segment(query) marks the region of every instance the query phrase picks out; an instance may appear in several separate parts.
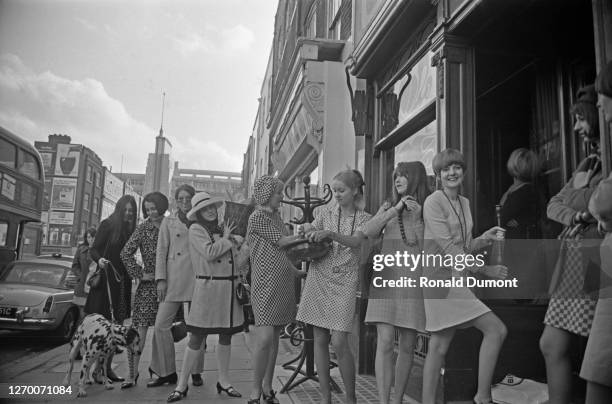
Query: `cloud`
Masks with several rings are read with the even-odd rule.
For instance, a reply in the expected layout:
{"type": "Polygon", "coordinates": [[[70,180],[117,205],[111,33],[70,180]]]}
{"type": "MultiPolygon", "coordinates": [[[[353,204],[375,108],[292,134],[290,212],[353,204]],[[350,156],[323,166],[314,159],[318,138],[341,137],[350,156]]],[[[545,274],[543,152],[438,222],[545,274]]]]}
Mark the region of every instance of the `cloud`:
{"type": "Polygon", "coordinates": [[[239,172],[242,170],[242,156],[238,156],[234,155],[214,141],[201,137],[191,136],[179,143],[172,139],[170,139],[173,145],[173,158],[179,161],[180,168],[232,171],[239,172]]]}
{"type": "Polygon", "coordinates": [[[254,41],[255,37],[252,31],[242,25],[238,25],[234,27],[223,32],[223,36],[225,45],[229,48],[235,50],[240,50],[249,48],[254,41]]]}
{"type": "Polygon", "coordinates": [[[184,33],[171,37],[175,49],[184,57],[201,52],[207,54],[231,54],[246,50],[252,45],[255,39],[254,33],[249,29],[241,24],[234,27],[220,31],[211,26],[207,27],[205,35],[201,34],[194,30],[187,30],[183,28],[184,33]]]}
{"type": "Polygon", "coordinates": [[[115,172],[120,170],[121,155],[125,155],[124,164],[124,171],[144,172],[148,150],[153,149],[155,131],[129,114],[122,103],[109,95],[101,82],[91,78],[80,80],[72,80],[61,77],[51,72],[36,73],[22,62],[20,58],[11,54],[1,54],[0,59],[0,124],[15,133],[31,141],[46,140],[49,133],[62,133],[71,136],[73,143],[85,145],[94,151],[103,161],[105,165],[113,166],[115,172]],[[143,147],[148,144],[152,147],[143,147]]]}
{"type": "MultiPolygon", "coordinates": [[[[72,80],[61,77],[51,72],[36,73],[14,54],[0,54],[0,125],[30,141],[46,141],[49,134],[58,133],[70,135],[73,143],[85,145],[98,155],[106,166],[112,166],[114,172],[120,172],[123,156],[123,172],[144,173],[148,154],[154,151],[156,130],[132,117],[121,101],[111,97],[101,82],[91,78],[72,80]]],[[[242,156],[233,154],[209,138],[192,136],[179,140],[170,136],[173,147],[173,159],[179,161],[182,168],[232,170],[238,172],[242,169],[242,156]]]]}

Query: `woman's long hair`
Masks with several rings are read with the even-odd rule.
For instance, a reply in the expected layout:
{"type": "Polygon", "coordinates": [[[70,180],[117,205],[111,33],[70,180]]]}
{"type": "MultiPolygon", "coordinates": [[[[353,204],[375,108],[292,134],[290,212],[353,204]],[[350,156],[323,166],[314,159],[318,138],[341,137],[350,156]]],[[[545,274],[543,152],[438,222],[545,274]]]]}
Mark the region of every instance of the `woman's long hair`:
{"type": "MultiPolygon", "coordinates": [[[[407,194],[415,198],[418,203],[422,206],[425,200],[430,193],[426,171],[423,163],[416,161],[412,162],[399,162],[393,173],[393,182],[399,176],[405,177],[408,181],[407,188],[407,194]]],[[[392,202],[394,206],[399,202],[400,198],[394,183],[393,188],[393,198],[392,202]]]]}
{"type": "Polygon", "coordinates": [[[126,237],[126,241],[130,237],[136,227],[137,217],[137,205],[135,199],[130,195],[123,195],[116,204],[114,211],[108,219],[110,222],[112,230],[111,237],[111,242],[114,244],[118,243],[122,237],[126,237]],[[124,217],[125,208],[129,203],[132,207],[133,213],[133,219],[131,223],[125,222],[124,217]]]}

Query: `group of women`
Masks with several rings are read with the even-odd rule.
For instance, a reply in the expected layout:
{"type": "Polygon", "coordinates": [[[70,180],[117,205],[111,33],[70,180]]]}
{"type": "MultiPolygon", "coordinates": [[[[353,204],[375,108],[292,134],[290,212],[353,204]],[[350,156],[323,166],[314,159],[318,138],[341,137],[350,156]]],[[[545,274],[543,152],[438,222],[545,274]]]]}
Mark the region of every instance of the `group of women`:
{"type": "MultiPolygon", "coordinates": [[[[315,359],[323,403],[331,403],[329,367],[329,343],[334,347],[348,403],[356,403],[354,359],[348,337],[355,323],[361,247],[365,238],[383,237],[381,254],[409,253],[468,254],[485,248],[504,233],[516,239],[537,235],[538,197],[534,181],[538,173],[537,156],[527,149],[518,149],[509,157],[508,170],[515,182],[502,197],[502,227],[493,227],[477,237],[472,236],[473,223],[469,200],[460,194],[467,166],[460,151],[448,148],[433,158],[433,169],[439,189],[431,193],[425,168],[421,162],[399,162],[393,173],[393,195],[373,217],[364,211],[364,180],[357,170],[345,170],[333,177],[332,188],[336,203],[317,209],[314,222],[297,230],[312,242],[330,241],[329,253],[312,262],[307,275],[293,265],[284,249],[292,240],[279,212],[284,183],[271,176],[260,177],[254,183],[254,201],[258,206],[249,219],[246,239],[232,234],[234,223],[222,223],[218,212],[224,201],[184,185],[175,190],[176,212],[164,218],[169,202],[160,192],[144,197],[143,222],[136,227],[134,198],[126,195],[120,199],[112,215],[102,222],[88,248],[79,250],[78,258],[88,254],[104,270],[102,282],[110,287],[91,289],[83,310],[122,321],[131,315],[131,279],[139,280],[133,308],[133,325],[138,327],[143,345],[148,327],[154,326],[152,354],[149,387],[178,383],[167,402],[178,401],[187,395],[189,374],[194,385],[201,385],[206,335],[219,334],[217,356],[219,375],[216,390],[234,398],[242,396],[231,384],[228,371],[232,336],[243,330],[244,316],[234,292],[238,277],[251,267],[251,294],[255,323],[252,333],[253,379],[248,404],[278,403],[272,384],[281,328],[296,320],[313,326],[315,359]],[[176,371],[172,323],[178,311],[184,306],[189,338],[179,378],[176,371]],[[295,297],[295,279],[306,276],[299,309],[295,297]],[[133,257],[138,249],[142,255],[143,267],[133,257]]],[[[575,130],[583,136],[591,151],[568,183],[548,204],[547,216],[573,230],[563,232],[567,247],[561,251],[558,287],[550,302],[540,343],[546,361],[551,402],[569,404],[571,380],[569,348],[572,335],[590,336],[581,374],[588,382],[588,403],[612,402],[612,352],[605,341],[612,322],[610,298],[596,300],[574,284],[586,270],[573,259],[582,238],[596,238],[612,229],[612,178],[602,182],[595,89],[608,122],[612,121],[612,63],[596,80],[596,86],[581,91],[572,111],[576,121],[575,130]]],[[[369,299],[365,322],[377,325],[377,343],[375,369],[380,403],[401,403],[410,375],[417,332],[427,331],[431,335],[423,372],[423,404],[434,403],[445,356],[457,329],[474,327],[482,332],[475,404],[490,403],[493,373],[507,330],[502,321],[466,287],[450,287],[443,293],[417,288],[395,288],[383,297],[369,299]],[[398,357],[394,365],[394,335],[399,335],[398,357]]],[[[465,272],[442,266],[427,269],[429,277],[446,280],[466,276],[465,272]]],[[[469,269],[491,278],[505,279],[509,269],[499,264],[469,269]]],[[[406,273],[404,268],[390,266],[384,269],[386,279],[398,279],[406,273]]],[[[612,236],[602,243],[602,266],[610,273],[608,257],[612,236]]],[[[137,377],[122,384],[122,389],[136,385],[137,377]]],[[[110,380],[123,380],[110,370],[110,380]]],[[[423,270],[417,267],[412,276],[419,277],[423,270]]]]}

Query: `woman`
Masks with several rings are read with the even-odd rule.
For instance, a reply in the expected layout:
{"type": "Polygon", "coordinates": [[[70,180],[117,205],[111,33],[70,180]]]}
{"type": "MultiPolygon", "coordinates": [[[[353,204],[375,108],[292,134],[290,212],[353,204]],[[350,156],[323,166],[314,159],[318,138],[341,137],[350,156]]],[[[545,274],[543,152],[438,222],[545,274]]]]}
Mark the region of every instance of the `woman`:
{"type": "Polygon", "coordinates": [[[570,402],[572,381],[570,347],[573,336],[588,337],[594,314],[596,302],[583,291],[590,265],[586,265],[587,260],[582,260],[581,239],[596,239],[601,238],[597,231],[597,227],[588,210],[589,199],[602,178],[601,161],[599,155],[599,143],[598,116],[596,106],[596,94],[592,85],[579,90],[577,101],[572,107],[571,111],[575,118],[574,130],[582,137],[589,154],[580,164],[567,184],[549,202],[547,209],[548,218],[566,226],[560,238],[565,240],[564,247],[560,254],[556,273],[552,278],[560,280],[550,287],[553,291],[544,320],[545,327],[540,340],[540,347],[545,359],[550,402],[565,404],[570,402]]]}
{"type": "MultiPolygon", "coordinates": [[[[426,321],[426,329],[431,335],[423,372],[423,404],[433,404],[444,359],[457,328],[477,327],[483,334],[479,355],[478,386],[474,400],[476,404],[492,403],[491,394],[491,385],[493,373],[499,352],[507,333],[506,328],[502,321],[466,287],[453,287],[446,289],[424,289],[426,321]]],[[[504,228],[494,227],[472,240],[472,230],[473,224],[468,199],[459,194],[466,166],[461,152],[454,149],[446,149],[435,156],[433,162],[433,170],[443,189],[434,192],[424,201],[423,216],[425,227],[424,236],[428,253],[463,257],[485,247],[495,240],[498,232],[504,232],[504,228]]],[[[466,277],[465,271],[453,268],[443,267],[433,268],[425,266],[423,270],[424,277],[445,279],[466,277]]],[[[472,266],[469,270],[491,277],[505,278],[508,270],[503,266],[472,266]]]]}
{"type": "Polygon", "coordinates": [[[144,348],[148,327],[154,325],[158,307],[155,279],[155,266],[158,235],[161,222],[168,207],[168,199],[161,192],[154,192],[146,195],[143,199],[143,216],[145,221],[138,225],[121,252],[121,258],[130,276],[139,281],[135,296],[134,311],[132,325],[137,328],[140,336],[140,343],[138,351],[134,358],[136,374],[135,379],[123,383],[121,388],[129,388],[135,386],[138,380],[140,355],[144,348]],[[136,262],[135,253],[139,248],[144,265],[144,269],[136,262]]]}
{"type": "MultiPolygon", "coordinates": [[[[158,237],[155,267],[155,276],[159,305],[155,322],[152,349],[152,357],[149,371],[152,377],[153,372],[159,377],[147,383],[147,387],[155,387],[177,382],[174,341],[171,330],[173,321],[178,312],[185,302],[190,302],[193,294],[195,273],[193,269],[189,251],[188,229],[192,222],[186,217],[192,206],[191,202],[196,190],[192,186],[185,184],[176,188],[174,196],[177,207],[177,211],[162,220],[158,237]]],[[[203,369],[204,347],[203,347],[193,370],[192,382],[195,387],[204,384],[201,375],[203,369]]]]}
{"type": "MultiPolygon", "coordinates": [[[[137,210],[135,199],[129,195],[124,195],[119,199],[111,216],[100,223],[94,242],[89,251],[92,258],[102,270],[101,282],[97,288],[91,288],[84,308],[87,314],[97,313],[102,315],[109,320],[114,320],[121,325],[125,319],[130,317],[131,301],[131,280],[120,257],[120,253],[125,244],[134,231],[136,221],[135,217],[137,210]],[[110,297],[107,291],[110,290],[110,297]]],[[[111,369],[112,355],[107,359],[107,377],[113,382],[121,382],[125,380],[117,376],[111,369]]]]}
{"type": "Polygon", "coordinates": [[[262,393],[265,402],[270,404],[279,403],[272,388],[273,375],[277,357],[280,332],[283,326],[294,321],[296,307],[294,278],[300,273],[290,262],[285,252],[280,249],[293,240],[284,233],[284,225],[278,210],[283,197],[283,183],[275,177],[265,175],[257,179],[254,184],[254,197],[257,207],[249,218],[247,233],[247,242],[250,248],[251,272],[251,295],[255,321],[253,329],[253,384],[249,404],[259,404],[262,393]]]}
{"type": "MultiPolygon", "coordinates": [[[[417,331],[425,331],[425,315],[421,288],[376,288],[370,285],[370,297],[364,322],[376,324],[377,340],[375,370],[380,404],[389,404],[391,385],[395,379],[395,388],[394,403],[401,404],[411,370],[417,331]],[[395,373],[393,360],[395,333],[399,333],[398,355],[395,364],[395,373]]],[[[394,185],[392,202],[385,202],[374,217],[365,225],[364,232],[370,238],[378,237],[384,230],[381,254],[392,254],[404,251],[418,255],[422,252],[424,226],[422,216],[422,206],[429,193],[428,182],[425,168],[421,162],[399,162],[393,174],[394,185]]],[[[381,274],[384,279],[397,279],[407,275],[417,280],[421,275],[421,267],[417,268],[413,271],[408,271],[404,268],[387,267],[381,274]]]]}
{"type": "Polygon", "coordinates": [[[538,208],[540,197],[534,182],[539,174],[539,164],[537,155],[530,149],[520,148],[513,151],[510,156],[507,163],[507,167],[508,173],[513,177],[513,183],[503,195],[500,201],[501,209],[501,223],[502,227],[506,228],[506,238],[511,239],[522,239],[539,238],[538,232],[539,212],[538,208]]]}
{"type": "Polygon", "coordinates": [[[302,295],[296,320],[313,325],[314,345],[314,359],[318,374],[322,397],[321,403],[331,403],[331,397],[329,367],[329,346],[330,336],[337,358],[346,393],[346,403],[356,403],[355,388],[355,369],[354,358],[349,346],[348,336],[353,327],[355,317],[356,299],[359,277],[358,271],[360,246],[364,237],[362,229],[371,216],[363,210],[363,178],[357,170],[347,170],[339,173],[333,178],[332,187],[337,205],[318,211],[313,223],[304,225],[304,231],[311,242],[332,241],[332,249],[327,255],[311,264],[302,295]]]}
{"type": "Polygon", "coordinates": [[[81,320],[84,316],[84,308],[87,296],[85,289],[85,281],[89,272],[89,268],[93,261],[89,255],[89,249],[93,244],[96,233],[96,227],[88,227],[83,236],[83,243],[78,246],[73,261],[71,269],[74,274],[78,277],[78,281],[74,289],[74,294],[73,301],[79,308],[79,317],[81,320]]]}
{"type": "MultiPolygon", "coordinates": [[[[606,234],[605,238],[601,245],[600,250],[602,269],[601,277],[602,281],[599,297],[595,311],[593,322],[582,365],[580,376],[587,381],[586,404],[612,403],[612,349],[610,343],[610,330],[612,330],[612,192],[612,174],[608,179],[601,181],[589,202],[589,209],[599,222],[600,227],[606,234]]],[[[612,62],[609,62],[605,68],[599,74],[595,82],[595,87],[599,95],[598,105],[602,111],[608,124],[612,124],[612,62]]]]}
{"type": "Polygon", "coordinates": [[[235,288],[239,277],[237,270],[245,260],[237,251],[238,243],[230,233],[235,227],[233,223],[226,223],[220,229],[217,209],[223,205],[223,199],[211,197],[207,192],[200,192],[193,199],[193,207],[187,215],[187,219],[196,221],[190,226],[189,233],[190,255],[195,273],[195,287],[192,299],[193,305],[186,320],[188,330],[190,334],[177,387],[168,397],[168,402],[178,401],[185,397],[188,391],[187,380],[190,371],[200,354],[200,350],[208,334],[219,334],[219,344],[217,348],[217,356],[219,375],[216,387],[218,393],[224,392],[231,397],[241,397],[240,393],[232,386],[229,377],[229,368],[232,335],[242,331],[244,326],[244,319],[242,309],[235,295],[235,288]]]}

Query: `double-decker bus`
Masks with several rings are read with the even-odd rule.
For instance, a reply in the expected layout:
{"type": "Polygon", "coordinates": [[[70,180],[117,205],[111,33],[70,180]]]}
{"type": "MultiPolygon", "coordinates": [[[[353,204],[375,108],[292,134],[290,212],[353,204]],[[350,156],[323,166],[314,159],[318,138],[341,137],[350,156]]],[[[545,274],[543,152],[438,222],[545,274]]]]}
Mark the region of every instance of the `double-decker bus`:
{"type": "Polygon", "coordinates": [[[9,262],[21,258],[25,255],[39,255],[42,232],[40,226],[44,187],[44,175],[41,157],[37,150],[28,142],[0,126],[0,271],[9,262]]]}

